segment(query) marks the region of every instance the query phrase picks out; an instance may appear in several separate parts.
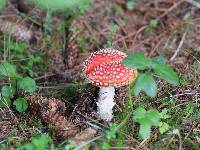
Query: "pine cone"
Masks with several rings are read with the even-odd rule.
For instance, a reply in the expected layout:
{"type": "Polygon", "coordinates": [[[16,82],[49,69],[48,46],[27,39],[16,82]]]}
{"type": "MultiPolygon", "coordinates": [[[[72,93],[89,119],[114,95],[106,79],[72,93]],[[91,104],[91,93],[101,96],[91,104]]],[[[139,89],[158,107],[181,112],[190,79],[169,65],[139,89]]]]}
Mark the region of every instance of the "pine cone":
{"type": "Polygon", "coordinates": [[[73,42],[71,43],[69,43],[67,50],[67,68],[71,69],[74,68],[74,67],[76,64],[77,59],[79,51],[79,48],[77,44],[73,42]]]}
{"type": "Polygon", "coordinates": [[[18,120],[14,114],[13,116],[13,113],[11,109],[9,108],[1,108],[0,111],[0,127],[1,125],[0,130],[0,141],[5,140],[5,137],[6,139],[9,135],[18,124],[18,120]]]}
{"type": "Polygon", "coordinates": [[[78,131],[78,129],[69,121],[64,116],[66,109],[64,102],[58,99],[53,98],[41,97],[43,96],[26,95],[25,97],[27,100],[31,109],[37,111],[41,117],[42,121],[47,124],[51,124],[56,135],[61,139],[74,136],[78,131]]]}
{"type": "Polygon", "coordinates": [[[47,102],[46,108],[43,108],[50,111],[51,112],[53,112],[60,115],[64,115],[66,110],[65,103],[62,101],[54,98],[50,98],[49,100],[48,98],[48,104],[47,102]]]}
{"type": "Polygon", "coordinates": [[[25,95],[25,97],[24,98],[28,101],[29,107],[30,108],[35,111],[40,110],[44,105],[48,103],[49,99],[45,97],[34,95],[25,95]]]}
{"type": "Polygon", "coordinates": [[[53,126],[53,129],[55,133],[59,138],[63,139],[65,138],[74,136],[78,131],[78,129],[69,121],[63,116],[59,114],[54,112],[55,111],[46,110],[45,112],[44,110],[42,111],[41,112],[42,119],[45,123],[50,124],[53,126]]]}
{"type": "Polygon", "coordinates": [[[56,112],[60,114],[64,114],[66,110],[65,103],[62,101],[58,99],[53,98],[49,98],[41,96],[33,95],[25,95],[25,100],[26,98],[29,104],[29,107],[33,110],[40,110],[45,108],[43,107],[48,107],[49,110],[56,112]]]}

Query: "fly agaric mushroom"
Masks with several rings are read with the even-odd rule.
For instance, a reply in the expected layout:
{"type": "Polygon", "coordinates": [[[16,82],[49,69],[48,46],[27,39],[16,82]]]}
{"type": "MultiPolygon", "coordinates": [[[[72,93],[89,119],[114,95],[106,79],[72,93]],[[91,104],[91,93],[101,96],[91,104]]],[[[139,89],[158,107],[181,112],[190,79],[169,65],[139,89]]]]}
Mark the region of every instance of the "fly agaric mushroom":
{"type": "Polygon", "coordinates": [[[127,56],[126,54],[120,51],[112,49],[106,48],[108,49],[102,49],[91,54],[91,55],[84,63],[83,71],[87,79],[94,85],[100,87],[99,96],[97,102],[97,112],[101,119],[108,121],[110,121],[113,117],[113,110],[112,110],[115,104],[114,99],[115,91],[115,87],[119,87],[122,86],[127,85],[136,79],[137,75],[137,70],[132,68],[128,68],[122,64],[122,60],[127,56]]]}

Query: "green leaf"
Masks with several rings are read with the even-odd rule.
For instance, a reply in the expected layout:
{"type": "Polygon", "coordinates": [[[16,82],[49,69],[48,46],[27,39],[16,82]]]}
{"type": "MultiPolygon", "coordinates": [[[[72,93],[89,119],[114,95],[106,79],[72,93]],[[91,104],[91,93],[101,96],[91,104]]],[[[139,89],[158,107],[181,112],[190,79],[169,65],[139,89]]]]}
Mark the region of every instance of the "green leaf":
{"type": "Polygon", "coordinates": [[[4,8],[6,4],[6,0],[0,0],[0,10],[4,8]]]}
{"type": "Polygon", "coordinates": [[[151,19],[149,22],[149,27],[154,28],[157,26],[158,22],[159,21],[155,19],[151,19]]]}
{"type": "Polygon", "coordinates": [[[150,124],[156,126],[158,126],[160,121],[160,114],[157,110],[153,109],[151,109],[147,111],[142,107],[138,107],[134,112],[134,118],[133,118],[135,122],[137,122],[141,124],[150,124]]]}
{"type": "Polygon", "coordinates": [[[154,67],[155,74],[159,76],[161,78],[172,84],[177,85],[179,84],[179,78],[176,72],[170,67],[164,64],[158,64],[160,65],[156,65],[155,69],[154,67]]]}
{"type": "Polygon", "coordinates": [[[155,97],[157,93],[157,84],[153,76],[148,74],[139,74],[138,78],[136,80],[135,85],[133,89],[134,95],[136,95],[136,96],[142,91],[144,91],[147,95],[151,97],[155,97]]]}
{"type": "Polygon", "coordinates": [[[18,80],[18,84],[19,88],[25,91],[26,92],[32,93],[33,92],[36,90],[36,84],[34,79],[33,81],[33,79],[29,77],[26,77],[18,80]]]}
{"type": "Polygon", "coordinates": [[[160,120],[160,114],[157,110],[153,109],[151,109],[147,111],[146,114],[146,118],[148,118],[151,125],[154,126],[159,126],[160,120]]]}
{"type": "Polygon", "coordinates": [[[0,99],[0,108],[10,107],[9,106],[11,105],[11,101],[10,98],[1,96],[0,99]]]}
{"type": "Polygon", "coordinates": [[[2,94],[4,97],[8,97],[9,98],[13,96],[15,92],[15,89],[12,87],[7,86],[3,86],[1,90],[2,94]]]}
{"type": "Polygon", "coordinates": [[[32,141],[32,142],[35,146],[37,149],[41,149],[41,150],[45,149],[45,148],[48,144],[50,139],[48,135],[47,134],[43,134],[40,138],[34,138],[32,141]]]}
{"type": "Polygon", "coordinates": [[[72,8],[78,8],[82,11],[83,11],[88,8],[88,6],[91,1],[89,0],[74,0],[76,1],[72,0],[50,0],[52,1],[46,0],[27,0],[30,2],[35,4],[40,7],[44,9],[50,9],[54,11],[59,10],[64,10],[72,8]]]}
{"type": "Polygon", "coordinates": [[[0,78],[1,76],[4,77],[17,77],[16,66],[12,64],[8,63],[3,63],[1,64],[0,65],[0,78]]]}
{"type": "Polygon", "coordinates": [[[114,24],[111,24],[110,30],[113,34],[114,33],[118,30],[118,25],[117,25],[113,23],[114,24]]]}
{"type": "Polygon", "coordinates": [[[104,141],[101,148],[103,150],[110,150],[110,145],[108,141],[104,141]]]}
{"type": "Polygon", "coordinates": [[[27,44],[25,43],[13,43],[15,44],[10,44],[9,47],[10,49],[16,51],[18,53],[23,53],[26,48],[27,48],[27,44]]]}
{"type": "Polygon", "coordinates": [[[148,57],[147,57],[142,53],[136,52],[138,53],[134,53],[129,55],[123,60],[123,64],[128,67],[131,67],[143,70],[143,69],[147,69],[149,67],[150,61],[148,57]]]}
{"type": "Polygon", "coordinates": [[[109,139],[115,139],[116,137],[116,132],[117,128],[116,124],[112,123],[110,125],[110,130],[106,131],[106,135],[107,139],[111,140],[109,139]]]}
{"type": "Polygon", "coordinates": [[[26,99],[23,98],[20,98],[16,99],[16,101],[14,103],[15,106],[17,111],[19,112],[23,112],[28,108],[28,104],[26,100],[26,99]]]}
{"type": "Polygon", "coordinates": [[[159,127],[159,132],[162,134],[169,130],[170,126],[168,124],[164,122],[160,122],[159,127]]]}
{"type": "Polygon", "coordinates": [[[50,137],[46,134],[43,134],[39,137],[35,137],[31,139],[33,140],[29,143],[27,143],[21,146],[23,148],[21,149],[30,150],[42,150],[51,149],[49,144],[51,141],[50,137]]]}
{"type": "Polygon", "coordinates": [[[150,137],[151,130],[151,126],[148,124],[141,124],[140,127],[139,131],[139,135],[140,135],[142,139],[146,139],[146,138],[150,137]]]}
{"type": "Polygon", "coordinates": [[[163,119],[167,119],[171,117],[171,116],[167,114],[168,111],[165,107],[162,111],[161,113],[160,111],[160,118],[163,119]]]}
{"type": "Polygon", "coordinates": [[[130,10],[134,9],[135,5],[135,2],[131,0],[130,0],[127,2],[127,6],[129,10],[130,10]]]}
{"type": "Polygon", "coordinates": [[[136,122],[140,122],[139,123],[141,122],[140,119],[145,117],[146,111],[143,107],[138,107],[134,112],[134,116],[133,120],[136,122]]]}
{"type": "Polygon", "coordinates": [[[26,150],[34,150],[35,148],[35,147],[32,143],[28,143],[22,146],[22,148],[26,150]]]}
{"type": "Polygon", "coordinates": [[[166,63],[166,59],[162,56],[156,56],[158,57],[153,57],[151,60],[150,66],[151,68],[155,68],[157,66],[155,65],[161,64],[165,64],[166,63]]]}
{"type": "Polygon", "coordinates": [[[149,137],[150,135],[152,125],[153,126],[159,126],[160,124],[160,113],[155,109],[151,109],[147,111],[142,107],[139,107],[134,111],[133,116],[133,121],[139,123],[140,125],[139,135],[144,139],[149,137]]]}
{"type": "Polygon", "coordinates": [[[189,114],[193,114],[191,113],[195,112],[195,108],[197,108],[197,104],[196,106],[195,104],[191,102],[187,104],[185,109],[189,114]]]}

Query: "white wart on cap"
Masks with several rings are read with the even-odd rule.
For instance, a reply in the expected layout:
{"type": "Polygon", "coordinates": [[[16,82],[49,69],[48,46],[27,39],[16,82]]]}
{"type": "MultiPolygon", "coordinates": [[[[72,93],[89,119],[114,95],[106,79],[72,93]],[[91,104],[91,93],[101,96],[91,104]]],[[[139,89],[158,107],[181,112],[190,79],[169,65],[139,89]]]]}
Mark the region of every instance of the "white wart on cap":
{"type": "Polygon", "coordinates": [[[88,80],[93,84],[99,87],[106,87],[111,86],[118,87],[126,85],[130,83],[136,79],[137,75],[137,70],[132,68],[128,68],[122,64],[122,60],[126,57],[126,54],[120,51],[113,49],[102,49],[100,50],[95,52],[91,54],[91,56],[84,62],[84,66],[83,71],[88,80]]]}

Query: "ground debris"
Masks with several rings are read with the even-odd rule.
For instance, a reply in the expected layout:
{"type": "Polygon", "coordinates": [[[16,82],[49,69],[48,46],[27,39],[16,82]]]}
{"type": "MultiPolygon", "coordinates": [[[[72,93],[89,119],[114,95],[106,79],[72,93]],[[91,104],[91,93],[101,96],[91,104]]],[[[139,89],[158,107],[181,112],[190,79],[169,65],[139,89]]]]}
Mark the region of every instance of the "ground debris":
{"type": "Polygon", "coordinates": [[[83,90],[83,93],[80,98],[77,102],[70,117],[70,120],[72,120],[74,124],[75,124],[81,128],[88,128],[88,124],[86,124],[84,123],[88,120],[96,120],[97,118],[95,111],[96,111],[96,102],[95,102],[97,98],[98,94],[98,88],[95,87],[90,84],[83,90]]]}
{"type": "Polygon", "coordinates": [[[16,38],[17,41],[22,41],[29,42],[33,39],[34,35],[32,31],[30,30],[25,26],[17,24],[13,22],[7,21],[1,19],[0,22],[0,30],[5,34],[10,35],[16,38]]]}
{"type": "Polygon", "coordinates": [[[35,7],[34,5],[30,4],[30,1],[29,3],[25,0],[18,0],[18,9],[19,11],[27,14],[33,17],[34,17],[34,19],[38,22],[36,23],[40,23],[41,26],[42,24],[46,14],[44,13],[46,12],[41,9],[35,7]]]}
{"type": "Polygon", "coordinates": [[[128,86],[122,86],[124,87],[117,88],[115,94],[116,92],[115,96],[115,100],[117,105],[115,107],[115,111],[119,112],[123,112],[123,109],[125,105],[125,101],[127,97],[128,90],[128,86]]]}
{"type": "Polygon", "coordinates": [[[13,127],[17,125],[17,119],[15,115],[14,116],[12,110],[8,109],[10,108],[3,108],[5,109],[1,109],[0,112],[0,127],[1,125],[0,132],[0,140],[3,139],[8,136],[11,132],[13,128],[13,127]]]}

